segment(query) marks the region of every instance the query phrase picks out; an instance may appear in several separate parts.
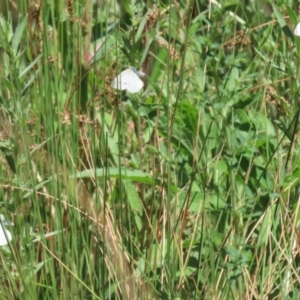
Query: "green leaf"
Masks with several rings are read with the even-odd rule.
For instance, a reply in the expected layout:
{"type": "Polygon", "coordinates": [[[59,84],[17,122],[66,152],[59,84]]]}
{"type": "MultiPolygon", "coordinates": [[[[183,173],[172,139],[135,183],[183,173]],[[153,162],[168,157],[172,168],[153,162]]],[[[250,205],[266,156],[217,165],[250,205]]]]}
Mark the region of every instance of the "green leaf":
{"type": "Polygon", "coordinates": [[[142,201],[141,200],[136,190],[136,188],[132,183],[127,181],[126,186],[126,190],[129,203],[132,210],[134,214],[135,218],[136,225],[139,231],[142,229],[142,222],[141,218],[143,211],[142,201]]]}
{"type": "Polygon", "coordinates": [[[146,14],[141,20],[136,34],[135,39],[138,40],[139,40],[144,31],[145,26],[146,26],[148,16],[146,14]]]}
{"type": "Polygon", "coordinates": [[[35,66],[40,60],[42,56],[42,54],[41,54],[37,56],[33,62],[29,65],[20,73],[19,78],[21,78],[35,66]]]}
{"type": "Polygon", "coordinates": [[[285,8],[286,6],[286,11],[288,14],[291,20],[294,24],[297,24],[299,22],[297,16],[298,15],[294,12],[295,11],[291,9],[289,5],[288,6],[286,2],[285,8]]]}
{"type": "Polygon", "coordinates": [[[123,169],[115,168],[99,168],[97,169],[93,169],[85,170],[74,175],[71,175],[70,178],[86,178],[101,177],[108,178],[127,179],[133,181],[149,184],[153,184],[155,182],[154,181],[150,174],[139,170],[133,170],[122,168],[123,169]]]}
{"type": "Polygon", "coordinates": [[[282,28],[286,26],[286,23],[283,15],[278,11],[276,6],[274,4],[273,6],[273,10],[274,8],[275,15],[280,26],[282,28]]]}
{"type": "Polygon", "coordinates": [[[12,45],[15,55],[18,51],[19,46],[20,44],[21,38],[25,29],[27,28],[27,25],[28,17],[25,17],[21,24],[17,26],[13,39],[12,45]]]}

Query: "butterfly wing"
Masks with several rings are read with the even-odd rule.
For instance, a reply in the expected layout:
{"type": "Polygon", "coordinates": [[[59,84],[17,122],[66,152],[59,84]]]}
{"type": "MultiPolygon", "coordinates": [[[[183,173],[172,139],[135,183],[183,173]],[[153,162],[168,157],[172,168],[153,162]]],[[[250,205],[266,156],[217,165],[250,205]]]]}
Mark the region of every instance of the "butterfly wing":
{"type": "Polygon", "coordinates": [[[142,89],[144,85],[143,81],[140,79],[136,73],[135,69],[131,68],[127,69],[122,72],[112,81],[111,86],[116,89],[121,90],[126,90],[131,93],[136,93],[142,89]]]}
{"type": "Polygon", "coordinates": [[[8,241],[11,241],[12,237],[10,232],[4,228],[3,227],[0,223],[0,246],[4,246],[8,244],[8,241]]]}
{"type": "Polygon", "coordinates": [[[127,85],[127,91],[133,94],[138,92],[143,88],[144,84],[144,83],[138,76],[135,72],[136,71],[131,70],[130,79],[127,85]]]}
{"type": "Polygon", "coordinates": [[[128,70],[126,70],[122,72],[115,78],[114,78],[111,84],[111,87],[118,90],[126,90],[127,88],[126,79],[125,81],[126,75],[126,74],[128,70]]]}
{"type": "Polygon", "coordinates": [[[294,30],[294,35],[299,36],[300,36],[300,23],[298,23],[294,30]]]}

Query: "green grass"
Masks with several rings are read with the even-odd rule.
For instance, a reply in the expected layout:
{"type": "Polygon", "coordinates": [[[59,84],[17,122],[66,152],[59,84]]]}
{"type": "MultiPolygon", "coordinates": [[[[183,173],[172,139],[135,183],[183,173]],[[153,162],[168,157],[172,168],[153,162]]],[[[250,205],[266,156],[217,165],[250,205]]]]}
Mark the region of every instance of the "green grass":
{"type": "Polygon", "coordinates": [[[0,83],[0,213],[15,224],[6,228],[14,235],[9,245],[0,248],[0,299],[122,299],[126,300],[139,299],[299,299],[300,290],[299,261],[299,151],[299,115],[300,39],[292,34],[298,20],[297,1],[274,1],[272,6],[261,1],[198,1],[161,2],[157,1],[106,1],[41,1],[40,5],[28,7],[20,0],[15,2],[19,16],[13,8],[8,14],[2,3],[0,23],[1,70],[0,83]],[[113,78],[130,65],[146,73],[144,90],[136,94],[116,91],[109,86],[113,78]]]}

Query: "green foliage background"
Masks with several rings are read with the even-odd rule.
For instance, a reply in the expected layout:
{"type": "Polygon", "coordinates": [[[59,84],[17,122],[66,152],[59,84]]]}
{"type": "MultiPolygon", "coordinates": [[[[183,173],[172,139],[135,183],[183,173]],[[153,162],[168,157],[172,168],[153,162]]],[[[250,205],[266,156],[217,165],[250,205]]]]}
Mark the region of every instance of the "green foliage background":
{"type": "Polygon", "coordinates": [[[292,1],[130,1],[25,1],[2,1],[0,23],[1,70],[0,83],[0,212],[15,224],[7,229],[13,234],[12,242],[0,249],[0,299],[299,299],[300,288],[299,267],[299,80],[300,39],[292,33],[298,21],[298,1],[292,1]],[[110,85],[113,78],[130,65],[146,73],[144,89],[136,95],[113,90],[110,85]]]}

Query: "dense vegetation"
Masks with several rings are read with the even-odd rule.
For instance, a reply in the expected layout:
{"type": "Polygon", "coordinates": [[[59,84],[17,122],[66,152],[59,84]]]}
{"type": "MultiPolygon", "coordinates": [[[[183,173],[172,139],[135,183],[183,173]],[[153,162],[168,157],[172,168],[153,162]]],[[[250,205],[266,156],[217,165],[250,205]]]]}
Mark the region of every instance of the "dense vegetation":
{"type": "Polygon", "coordinates": [[[15,1],[1,1],[0,35],[1,58],[0,97],[0,213],[15,225],[7,227],[14,237],[9,244],[0,248],[0,299],[183,299],[300,299],[299,261],[299,178],[300,170],[299,119],[300,37],[294,36],[293,31],[298,22],[298,1],[273,1],[272,5],[265,1],[128,1],[15,1]],[[130,65],[145,73],[143,90],[134,94],[111,88],[111,81],[130,65]]]}

